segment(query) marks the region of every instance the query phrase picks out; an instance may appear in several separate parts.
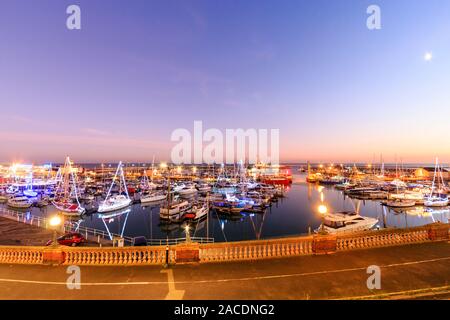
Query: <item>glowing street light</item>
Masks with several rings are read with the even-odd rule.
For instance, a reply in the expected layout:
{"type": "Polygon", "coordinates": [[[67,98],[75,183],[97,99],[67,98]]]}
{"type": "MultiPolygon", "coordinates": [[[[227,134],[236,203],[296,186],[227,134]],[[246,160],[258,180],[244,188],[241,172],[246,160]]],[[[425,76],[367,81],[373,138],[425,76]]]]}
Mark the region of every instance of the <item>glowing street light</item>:
{"type": "Polygon", "coordinates": [[[61,217],[56,215],[52,217],[51,217],[49,221],[50,226],[53,228],[53,234],[52,247],[56,247],[58,246],[57,237],[57,231],[56,231],[58,226],[61,225],[62,221],[61,217]]]}
{"type": "Polygon", "coordinates": [[[322,218],[321,233],[324,234],[326,233],[324,226],[325,222],[325,217],[328,211],[328,209],[326,205],[324,204],[322,204],[318,206],[318,211],[322,218]]]}
{"type": "Polygon", "coordinates": [[[190,229],[188,223],[185,227],[186,239],[186,243],[191,243],[190,233],[189,231],[190,229]]]}
{"type": "Polygon", "coordinates": [[[328,207],[327,209],[326,205],[322,204],[320,206],[319,204],[318,211],[323,217],[328,211],[328,207]]]}
{"type": "Polygon", "coordinates": [[[49,222],[52,227],[56,227],[61,224],[62,219],[58,216],[53,216],[49,221],[49,222]]]}

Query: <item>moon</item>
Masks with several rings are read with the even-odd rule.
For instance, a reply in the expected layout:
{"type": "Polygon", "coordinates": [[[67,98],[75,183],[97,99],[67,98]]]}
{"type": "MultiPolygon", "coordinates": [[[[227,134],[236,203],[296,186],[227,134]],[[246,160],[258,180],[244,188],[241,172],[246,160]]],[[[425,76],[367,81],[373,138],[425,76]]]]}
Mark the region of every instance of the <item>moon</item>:
{"type": "Polygon", "coordinates": [[[424,55],[424,60],[427,61],[431,61],[433,58],[433,56],[431,52],[426,52],[424,55]]]}

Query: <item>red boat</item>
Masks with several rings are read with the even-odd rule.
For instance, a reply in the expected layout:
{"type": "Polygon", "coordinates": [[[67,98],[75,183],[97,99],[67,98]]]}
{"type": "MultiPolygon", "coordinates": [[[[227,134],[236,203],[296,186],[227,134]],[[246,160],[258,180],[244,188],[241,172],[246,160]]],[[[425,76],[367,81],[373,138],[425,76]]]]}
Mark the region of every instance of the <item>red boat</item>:
{"type": "Polygon", "coordinates": [[[277,185],[288,185],[293,182],[291,181],[293,180],[288,177],[267,177],[262,180],[262,182],[266,184],[277,185]]]}
{"type": "Polygon", "coordinates": [[[81,214],[86,210],[77,204],[65,201],[53,201],[52,204],[59,210],[68,213],[77,214],[81,214]]]}

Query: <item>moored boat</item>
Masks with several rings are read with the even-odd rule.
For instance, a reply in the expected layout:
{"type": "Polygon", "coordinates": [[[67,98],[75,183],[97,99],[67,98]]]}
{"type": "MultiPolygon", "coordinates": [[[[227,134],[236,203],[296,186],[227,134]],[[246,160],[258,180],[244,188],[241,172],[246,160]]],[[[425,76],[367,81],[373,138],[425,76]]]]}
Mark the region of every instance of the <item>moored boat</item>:
{"type": "Polygon", "coordinates": [[[144,204],[145,203],[157,202],[165,200],[167,198],[167,194],[163,192],[153,192],[151,193],[142,195],[140,199],[140,202],[144,204]]]}
{"type": "Polygon", "coordinates": [[[342,212],[330,213],[325,216],[323,224],[314,231],[319,233],[322,229],[328,233],[337,234],[335,233],[357,232],[369,230],[375,226],[378,222],[378,220],[374,218],[362,216],[354,212],[347,212],[346,211],[342,212]]]}
{"type": "Polygon", "coordinates": [[[78,196],[79,196],[79,192],[77,184],[77,177],[75,171],[72,167],[72,163],[69,157],[67,157],[65,162],[64,167],[59,169],[60,177],[56,189],[55,196],[52,202],[56,209],[60,210],[63,214],[74,215],[80,215],[85,212],[85,208],[81,206],[78,196]]]}
{"type": "Polygon", "coordinates": [[[28,198],[28,197],[21,195],[18,195],[8,198],[7,203],[8,206],[12,208],[23,209],[30,208],[32,204],[32,203],[28,198]]]}
{"type": "Polygon", "coordinates": [[[116,172],[114,176],[106,197],[104,201],[99,205],[98,212],[103,213],[110,212],[123,209],[131,205],[132,201],[129,196],[124,175],[122,162],[119,162],[116,172]],[[118,194],[114,195],[111,195],[112,189],[117,179],[119,180],[119,187],[118,194]]]}
{"type": "Polygon", "coordinates": [[[174,202],[170,203],[167,205],[161,206],[159,211],[160,217],[160,219],[165,220],[171,220],[177,215],[182,214],[189,210],[191,206],[188,201],[180,201],[178,202],[174,202]]]}
{"type": "Polygon", "coordinates": [[[389,200],[382,202],[383,205],[394,208],[403,208],[414,207],[416,204],[417,203],[413,200],[397,199],[393,199],[395,200],[389,200]]]}
{"type": "Polygon", "coordinates": [[[209,207],[206,202],[202,205],[195,205],[189,210],[185,213],[184,217],[187,219],[195,221],[200,220],[206,217],[209,211],[209,207]]]}
{"type": "Polygon", "coordinates": [[[436,161],[434,173],[432,185],[430,192],[425,198],[424,205],[428,207],[444,207],[449,205],[449,200],[448,195],[442,192],[443,189],[446,189],[442,173],[442,170],[439,164],[438,158],[436,158],[436,161]]]}

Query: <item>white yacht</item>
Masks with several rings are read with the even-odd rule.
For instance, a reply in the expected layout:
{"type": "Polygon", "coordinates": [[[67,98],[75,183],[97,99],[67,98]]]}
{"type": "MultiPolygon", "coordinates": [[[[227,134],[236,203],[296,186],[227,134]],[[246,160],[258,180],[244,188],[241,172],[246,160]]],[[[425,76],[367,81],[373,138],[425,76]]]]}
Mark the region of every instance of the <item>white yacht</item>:
{"type": "Polygon", "coordinates": [[[449,205],[448,195],[441,193],[441,190],[445,188],[445,185],[442,173],[442,170],[439,164],[438,158],[436,158],[435,170],[431,189],[429,194],[425,198],[424,205],[428,207],[444,207],[449,205]]]}
{"type": "Polygon", "coordinates": [[[100,213],[104,213],[118,210],[123,209],[131,205],[132,200],[128,197],[123,195],[113,195],[104,200],[99,206],[98,211],[100,213]]]}
{"type": "Polygon", "coordinates": [[[183,188],[177,191],[181,196],[192,195],[198,192],[194,185],[190,185],[192,186],[186,186],[183,188]]]}
{"type": "Polygon", "coordinates": [[[69,157],[66,157],[64,166],[59,168],[56,179],[57,182],[54,196],[52,200],[52,203],[56,209],[65,215],[73,216],[82,215],[86,211],[84,207],[82,207],[79,201],[79,196],[78,179],[76,173],[72,167],[72,162],[69,157]]]}
{"type": "Polygon", "coordinates": [[[140,201],[142,203],[148,203],[162,201],[166,199],[167,198],[167,194],[163,192],[154,192],[152,193],[151,193],[141,196],[140,201]]]}
{"type": "Polygon", "coordinates": [[[12,208],[16,208],[20,209],[29,208],[31,207],[32,203],[26,196],[11,196],[7,201],[7,205],[12,208]]]}
{"type": "Polygon", "coordinates": [[[445,207],[449,205],[449,202],[448,195],[440,194],[435,194],[437,195],[428,196],[423,204],[427,207],[445,207]]]}
{"type": "Polygon", "coordinates": [[[355,212],[338,212],[334,213],[330,213],[325,216],[324,223],[314,232],[318,232],[321,230],[322,226],[326,232],[336,234],[336,233],[353,232],[363,231],[368,230],[374,227],[378,222],[378,220],[374,218],[361,216],[355,212]]]}
{"type": "Polygon", "coordinates": [[[110,212],[118,210],[123,209],[131,205],[132,201],[129,196],[128,191],[126,184],[124,175],[122,162],[120,162],[118,166],[114,177],[105,199],[99,206],[98,211],[99,213],[103,213],[110,212]],[[111,195],[112,189],[117,179],[119,180],[119,194],[115,195],[111,195]],[[125,195],[122,194],[124,191],[125,195]]]}

